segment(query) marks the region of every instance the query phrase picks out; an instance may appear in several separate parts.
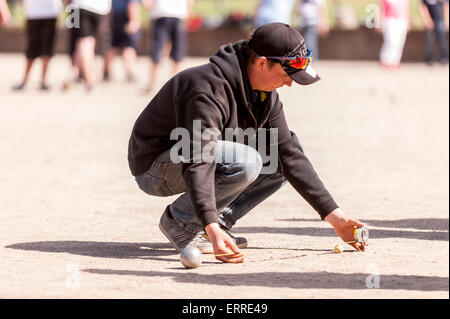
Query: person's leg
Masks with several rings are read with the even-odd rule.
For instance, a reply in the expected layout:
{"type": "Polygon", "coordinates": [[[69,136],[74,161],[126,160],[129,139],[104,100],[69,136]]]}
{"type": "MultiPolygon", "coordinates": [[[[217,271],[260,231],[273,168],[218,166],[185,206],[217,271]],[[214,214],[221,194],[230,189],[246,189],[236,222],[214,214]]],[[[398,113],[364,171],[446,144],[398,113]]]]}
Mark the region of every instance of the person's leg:
{"type": "Polygon", "coordinates": [[[399,53],[398,60],[400,64],[402,59],[405,45],[408,33],[408,21],[404,20],[402,20],[400,28],[400,33],[399,48],[398,55],[399,53]]]}
{"type": "Polygon", "coordinates": [[[51,58],[52,57],[46,56],[44,56],[41,58],[42,62],[42,67],[41,84],[40,89],[43,90],[48,90],[49,88],[48,84],[47,83],[47,77],[48,69],[51,58]]]}
{"type": "Polygon", "coordinates": [[[396,68],[400,67],[401,60],[403,53],[404,46],[406,41],[407,31],[408,26],[406,21],[402,19],[396,19],[395,21],[394,19],[395,26],[392,43],[393,48],[392,57],[392,66],[396,68]]]}
{"type": "MultiPolygon", "coordinates": [[[[161,221],[165,220],[166,223],[172,222],[173,233],[177,234],[175,241],[181,242],[174,244],[177,249],[182,248],[203,231],[203,225],[196,215],[193,207],[182,176],[182,163],[173,163],[170,158],[170,151],[166,151],[157,158],[152,166],[146,173],[136,177],[136,181],[141,189],[148,194],[158,196],[169,196],[182,193],[166,210],[163,215],[161,221]]],[[[245,145],[226,141],[219,141],[216,154],[215,189],[215,194],[217,211],[221,211],[231,203],[258,177],[262,167],[262,160],[257,151],[245,145]]],[[[169,240],[171,236],[165,233],[169,240]]]]}
{"type": "Polygon", "coordinates": [[[50,88],[47,84],[47,77],[50,60],[53,55],[55,34],[56,32],[56,19],[47,19],[43,21],[43,26],[41,34],[42,52],[42,68],[41,83],[40,90],[47,90],[50,88]]]}
{"type": "Polygon", "coordinates": [[[139,43],[140,35],[140,31],[138,31],[133,34],[129,34],[124,31],[123,38],[123,43],[122,47],[123,47],[122,55],[124,66],[127,82],[135,82],[135,72],[134,67],[137,57],[137,50],[139,43]]]}
{"type": "Polygon", "coordinates": [[[393,40],[393,36],[394,28],[392,21],[392,19],[385,19],[383,31],[383,41],[382,46],[380,50],[380,61],[383,67],[389,67],[392,63],[393,40]]]}
{"type": "Polygon", "coordinates": [[[124,41],[125,33],[124,29],[127,21],[123,15],[113,12],[109,25],[110,29],[109,40],[110,47],[107,51],[104,58],[104,63],[103,80],[108,81],[110,77],[110,71],[111,64],[113,60],[116,55],[121,55],[124,47],[124,41]]]}
{"type": "Polygon", "coordinates": [[[39,28],[39,20],[27,20],[26,28],[27,42],[27,46],[25,51],[26,61],[25,68],[21,82],[11,87],[15,90],[20,90],[24,89],[28,81],[30,72],[35,60],[40,54],[39,28]]]}
{"type": "Polygon", "coordinates": [[[149,81],[147,87],[143,90],[149,93],[152,91],[156,84],[158,75],[159,73],[159,63],[152,61],[150,67],[150,72],[149,81]]]}
{"type": "Polygon", "coordinates": [[[187,43],[185,26],[184,22],[180,19],[175,18],[171,18],[170,23],[171,23],[170,28],[170,34],[172,46],[171,49],[170,56],[173,61],[172,75],[176,74],[180,71],[181,67],[181,62],[184,58],[186,54],[186,43],[187,43]]]}
{"type": "Polygon", "coordinates": [[[317,61],[319,60],[319,34],[318,27],[317,25],[313,25],[309,27],[311,28],[310,34],[311,33],[310,37],[311,37],[310,41],[312,44],[312,55],[316,62],[317,61]]]}
{"type": "Polygon", "coordinates": [[[16,91],[22,90],[25,88],[28,81],[29,75],[32,68],[33,62],[34,64],[35,59],[31,59],[27,58],[26,60],[26,64],[23,77],[21,82],[13,86],[13,90],[18,90],[16,91]]]}
{"type": "Polygon", "coordinates": [[[123,50],[122,54],[125,72],[127,80],[127,81],[132,82],[134,79],[134,72],[133,68],[137,57],[136,50],[132,47],[125,47],[123,50]]]}
{"type": "Polygon", "coordinates": [[[427,64],[432,65],[434,61],[434,52],[435,36],[435,32],[433,28],[432,30],[428,30],[426,31],[425,46],[425,57],[427,64]]]}
{"type": "Polygon", "coordinates": [[[112,62],[117,53],[117,49],[113,47],[112,47],[106,52],[104,61],[103,80],[105,81],[109,81],[110,77],[110,70],[112,62]]]}
{"type": "MultiPolygon", "coordinates": [[[[262,161],[258,152],[252,148],[245,145],[226,141],[219,141],[216,154],[215,189],[216,207],[218,212],[222,210],[235,200],[248,185],[249,185],[258,177],[262,167],[262,161]]],[[[175,200],[170,206],[170,210],[175,220],[187,231],[193,233],[197,233],[203,230],[202,224],[195,213],[188,193],[184,193],[175,200]]],[[[172,186],[168,184],[169,189],[172,186]]]]}
{"type": "Polygon", "coordinates": [[[443,63],[448,63],[449,55],[448,49],[448,45],[447,41],[448,41],[446,29],[444,20],[438,20],[440,21],[435,21],[435,33],[439,44],[440,54],[440,62],[443,63]]]}
{"type": "Polygon", "coordinates": [[[313,59],[315,61],[319,60],[318,41],[318,29],[316,25],[310,25],[308,26],[304,26],[301,30],[302,33],[304,37],[307,47],[311,50],[313,59]]]}
{"type": "Polygon", "coordinates": [[[79,34],[79,30],[76,28],[69,28],[67,30],[69,34],[69,54],[71,62],[71,64],[65,80],[63,81],[62,88],[63,91],[67,91],[70,87],[72,83],[81,77],[81,81],[82,79],[78,66],[76,63],[75,57],[76,49],[76,45],[79,34]]]}
{"type": "Polygon", "coordinates": [[[257,206],[281,188],[287,181],[279,170],[275,174],[260,174],[256,180],[252,183],[232,202],[221,211],[219,217],[219,223],[227,229],[230,230],[236,223],[240,219],[257,206]]]}
{"type": "Polygon", "coordinates": [[[85,37],[78,39],[77,43],[77,47],[75,55],[76,64],[77,64],[79,68],[81,73],[82,73],[88,89],[92,88],[94,81],[95,51],[95,47],[96,41],[93,36],[88,36],[90,37],[85,37]]]}
{"type": "Polygon", "coordinates": [[[80,10],[80,25],[79,34],[77,38],[76,47],[75,60],[86,83],[86,87],[89,92],[91,90],[95,81],[95,56],[96,36],[102,17],[101,15],[85,10],[80,10]]]}
{"type": "Polygon", "coordinates": [[[159,69],[159,65],[161,58],[161,54],[165,44],[167,36],[166,22],[166,18],[161,18],[153,21],[153,35],[152,33],[153,41],[153,46],[151,54],[151,61],[149,81],[145,91],[149,92],[153,89],[156,84],[159,69]]]}
{"type": "Polygon", "coordinates": [[[34,58],[31,58],[26,60],[26,65],[24,74],[22,82],[25,86],[28,81],[30,73],[35,60],[34,58]]]}

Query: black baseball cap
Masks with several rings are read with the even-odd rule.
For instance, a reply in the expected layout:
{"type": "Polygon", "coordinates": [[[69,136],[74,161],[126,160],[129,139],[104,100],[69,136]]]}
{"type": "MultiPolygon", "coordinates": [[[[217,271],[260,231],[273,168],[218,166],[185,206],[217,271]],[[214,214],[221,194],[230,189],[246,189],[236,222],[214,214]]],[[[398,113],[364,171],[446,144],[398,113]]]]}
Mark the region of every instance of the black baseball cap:
{"type": "MultiPolygon", "coordinates": [[[[258,56],[275,57],[299,57],[307,55],[307,48],[306,43],[303,37],[298,31],[283,23],[269,23],[257,28],[249,41],[248,45],[258,56]]],[[[303,85],[311,84],[317,82],[320,78],[310,64],[303,70],[296,69],[283,64],[281,64],[286,73],[297,83],[303,85]]]]}

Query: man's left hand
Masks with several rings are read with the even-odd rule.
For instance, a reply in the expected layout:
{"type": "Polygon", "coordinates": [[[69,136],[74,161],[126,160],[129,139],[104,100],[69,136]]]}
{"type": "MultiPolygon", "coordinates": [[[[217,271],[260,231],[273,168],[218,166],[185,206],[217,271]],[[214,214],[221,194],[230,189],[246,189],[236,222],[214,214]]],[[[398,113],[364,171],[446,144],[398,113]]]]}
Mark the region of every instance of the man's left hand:
{"type": "Polygon", "coordinates": [[[325,217],[325,220],[333,226],[336,232],[342,240],[352,246],[357,250],[361,251],[365,251],[366,247],[368,243],[355,242],[354,233],[354,229],[358,227],[363,227],[364,225],[363,223],[357,220],[346,217],[341,210],[340,211],[339,207],[325,217]]]}

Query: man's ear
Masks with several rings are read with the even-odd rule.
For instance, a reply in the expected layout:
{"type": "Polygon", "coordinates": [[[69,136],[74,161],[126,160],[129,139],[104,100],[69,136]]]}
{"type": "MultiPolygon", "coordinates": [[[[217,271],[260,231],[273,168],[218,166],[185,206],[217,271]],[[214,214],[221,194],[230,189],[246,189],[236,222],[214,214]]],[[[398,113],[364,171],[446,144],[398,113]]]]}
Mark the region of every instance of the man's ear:
{"type": "Polygon", "coordinates": [[[263,56],[261,57],[259,57],[257,61],[257,65],[260,70],[264,69],[264,66],[269,62],[267,58],[263,56]]]}

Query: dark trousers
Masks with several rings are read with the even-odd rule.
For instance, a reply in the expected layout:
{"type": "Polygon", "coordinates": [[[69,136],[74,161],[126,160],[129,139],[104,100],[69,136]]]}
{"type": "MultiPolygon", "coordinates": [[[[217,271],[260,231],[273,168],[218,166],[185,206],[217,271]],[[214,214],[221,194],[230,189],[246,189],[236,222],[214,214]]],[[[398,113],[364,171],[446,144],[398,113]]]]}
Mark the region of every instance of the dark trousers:
{"type": "Polygon", "coordinates": [[[171,59],[176,62],[181,62],[186,53],[186,32],[184,23],[181,19],[168,17],[163,18],[159,18],[153,21],[153,48],[151,54],[152,61],[155,63],[160,63],[162,53],[164,46],[168,40],[171,42],[172,46],[170,54],[171,59]]]}
{"type": "Polygon", "coordinates": [[[436,38],[439,45],[440,53],[439,60],[444,61],[448,61],[449,56],[447,38],[447,34],[444,20],[443,19],[434,21],[434,28],[427,31],[426,36],[426,45],[425,43],[426,50],[425,55],[426,53],[426,60],[430,63],[434,61],[434,53],[436,38]]]}

